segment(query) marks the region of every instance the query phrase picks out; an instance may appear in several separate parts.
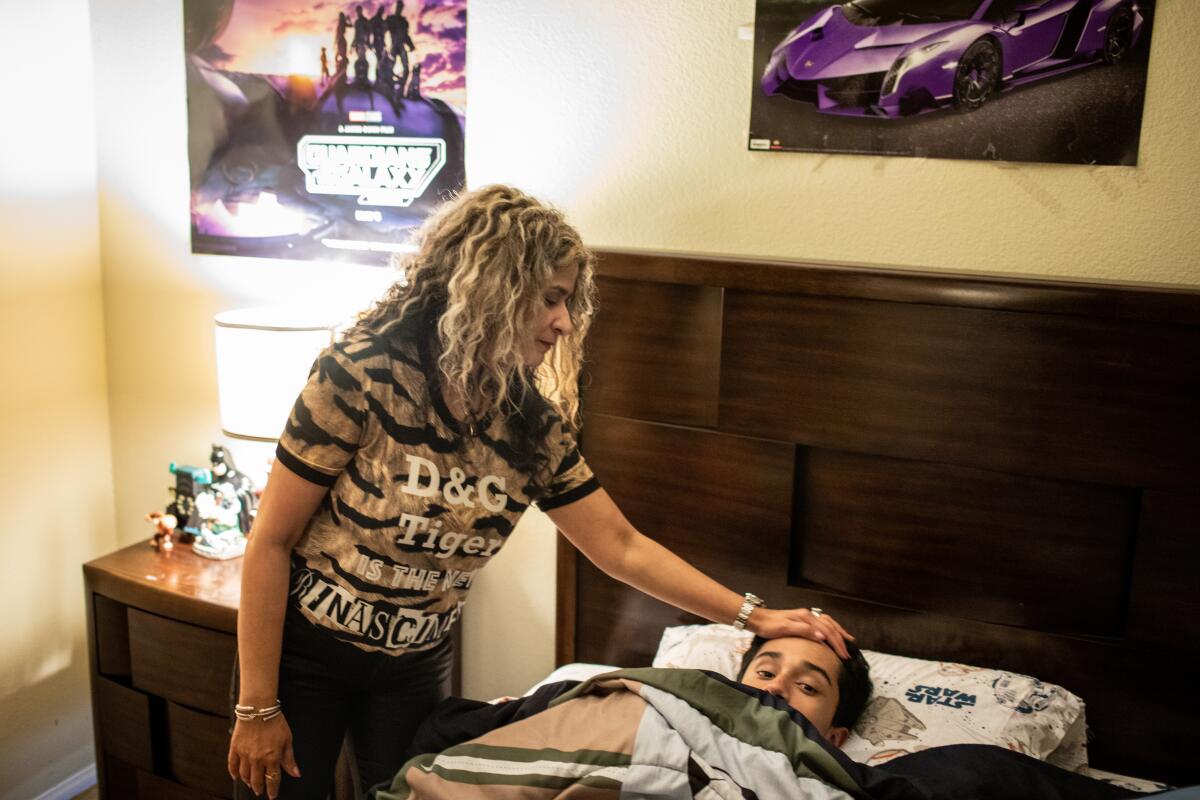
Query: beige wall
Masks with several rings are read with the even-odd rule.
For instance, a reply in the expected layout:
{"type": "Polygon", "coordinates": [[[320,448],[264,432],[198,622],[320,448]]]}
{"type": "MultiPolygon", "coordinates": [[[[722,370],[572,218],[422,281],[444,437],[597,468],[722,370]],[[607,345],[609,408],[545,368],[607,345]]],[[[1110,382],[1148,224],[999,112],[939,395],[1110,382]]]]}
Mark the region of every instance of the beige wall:
{"type": "MultiPolygon", "coordinates": [[[[5,354],[4,388],[0,396],[0,582],[0,606],[5,610],[0,637],[0,798],[31,798],[88,766],[93,761],[81,563],[115,546],[114,520],[96,202],[96,177],[87,0],[66,0],[56,6],[54,47],[73,54],[82,70],[69,61],[46,57],[47,39],[33,35],[7,38],[5,56],[9,68],[0,140],[0,351],[5,354]],[[19,76],[34,63],[43,71],[36,82],[19,76]]],[[[35,31],[46,24],[41,11],[31,4],[8,3],[0,14],[0,26],[7,31],[35,31]]]]}
{"type": "MultiPolygon", "coordinates": [[[[612,0],[603,4],[550,0],[470,0],[468,173],[473,185],[511,181],[562,206],[594,245],[865,262],[936,268],[1200,284],[1190,189],[1200,177],[1188,140],[1198,116],[1190,97],[1200,56],[1193,47],[1200,25],[1183,0],[1161,0],[1139,170],[746,152],[752,43],[737,39],[737,27],[753,20],[754,0],[612,0]],[[847,223],[850,218],[873,220],[869,235],[847,223]]],[[[276,262],[194,256],[189,253],[181,4],[136,0],[92,0],[98,86],[99,187],[118,538],[125,544],[143,535],[141,515],[164,502],[168,461],[203,459],[217,428],[211,313],[250,302],[329,297],[352,307],[377,290],[383,273],[276,262]],[[124,112],[139,110],[136,127],[124,112]]],[[[518,691],[552,666],[553,538],[544,518],[532,518],[477,584],[466,621],[467,693],[480,697],[518,691]]]]}
{"type": "Polygon", "coordinates": [[[752,42],[738,40],[735,28],[754,19],[753,0],[632,0],[594,4],[519,0],[471,4],[469,177],[475,182],[509,179],[562,203],[593,245],[603,245],[1128,280],[1200,284],[1193,189],[1200,177],[1200,163],[1191,144],[1200,114],[1192,97],[1200,70],[1200,51],[1193,46],[1200,24],[1187,0],[1159,0],[1139,169],[1017,165],[925,159],[746,152],[752,42]]]}

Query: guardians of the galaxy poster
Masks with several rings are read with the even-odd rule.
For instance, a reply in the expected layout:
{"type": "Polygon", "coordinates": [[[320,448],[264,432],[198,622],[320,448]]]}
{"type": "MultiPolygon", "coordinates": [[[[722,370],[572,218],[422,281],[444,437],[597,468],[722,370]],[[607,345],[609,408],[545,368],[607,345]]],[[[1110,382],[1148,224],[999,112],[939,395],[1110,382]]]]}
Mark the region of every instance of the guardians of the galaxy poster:
{"type": "Polygon", "coordinates": [[[184,11],[189,127],[192,250],[201,253],[386,264],[434,206],[464,186],[466,0],[392,0],[388,2],[327,2],[323,0],[184,0],[184,11]]]}

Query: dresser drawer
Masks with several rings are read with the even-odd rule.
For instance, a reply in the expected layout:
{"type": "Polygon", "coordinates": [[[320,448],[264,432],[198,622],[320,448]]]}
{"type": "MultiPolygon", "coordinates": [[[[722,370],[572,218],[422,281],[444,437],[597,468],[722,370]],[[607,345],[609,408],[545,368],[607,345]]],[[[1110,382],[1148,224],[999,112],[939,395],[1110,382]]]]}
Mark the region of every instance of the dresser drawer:
{"type": "Polygon", "coordinates": [[[187,706],[224,716],[229,710],[231,680],[237,639],[229,634],[180,622],[131,608],[128,612],[129,642],[132,682],[139,689],[187,706]]]}
{"type": "Polygon", "coordinates": [[[153,753],[151,739],[150,698],[138,691],[101,677],[94,677],[95,709],[98,719],[100,735],[100,745],[104,754],[132,766],[148,770],[153,770],[153,753]]]}
{"type": "Polygon", "coordinates": [[[137,777],[137,800],[216,800],[213,796],[202,791],[182,785],[153,774],[138,770],[137,777]]]}
{"type": "Polygon", "coordinates": [[[103,762],[104,766],[102,785],[106,788],[105,800],[139,800],[138,774],[140,770],[110,755],[104,758],[103,762]]]}
{"type": "Polygon", "coordinates": [[[99,672],[105,676],[126,679],[130,678],[129,640],[127,610],[126,606],[99,594],[92,595],[95,631],[95,638],[99,672]]]}
{"type": "Polygon", "coordinates": [[[230,736],[230,722],[228,718],[195,711],[173,703],[167,703],[167,720],[170,769],[179,783],[218,797],[232,797],[233,781],[228,772],[227,764],[230,736]]]}

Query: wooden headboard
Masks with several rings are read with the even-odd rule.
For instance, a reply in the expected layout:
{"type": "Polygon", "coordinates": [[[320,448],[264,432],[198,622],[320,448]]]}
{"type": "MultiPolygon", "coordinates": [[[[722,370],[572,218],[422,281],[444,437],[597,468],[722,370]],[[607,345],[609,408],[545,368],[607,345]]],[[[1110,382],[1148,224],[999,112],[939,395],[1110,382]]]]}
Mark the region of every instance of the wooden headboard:
{"type": "MultiPolygon", "coordinates": [[[[583,450],[601,481],[636,526],[738,592],[754,591],[775,607],[819,606],[833,613],[870,649],[1009,669],[1064,685],[1087,701],[1092,766],[1177,782],[1200,782],[1200,693],[1192,685],[1200,671],[1200,289],[1067,282],[608,251],[600,253],[600,311],[589,343],[583,450]]],[[[663,626],[699,621],[610,580],[569,548],[560,546],[558,660],[646,666],[663,626]]]]}

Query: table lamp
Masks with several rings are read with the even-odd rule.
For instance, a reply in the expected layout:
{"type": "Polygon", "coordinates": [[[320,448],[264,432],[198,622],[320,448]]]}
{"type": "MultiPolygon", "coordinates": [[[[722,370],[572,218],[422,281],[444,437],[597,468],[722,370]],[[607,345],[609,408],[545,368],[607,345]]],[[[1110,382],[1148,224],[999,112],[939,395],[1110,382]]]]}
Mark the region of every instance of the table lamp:
{"type": "Polygon", "coordinates": [[[283,430],[297,396],[305,384],[312,364],[318,353],[332,342],[336,325],[311,313],[281,309],[260,309],[229,310],[215,315],[216,353],[220,416],[223,433],[231,438],[263,442],[275,442],[283,430]]]}

